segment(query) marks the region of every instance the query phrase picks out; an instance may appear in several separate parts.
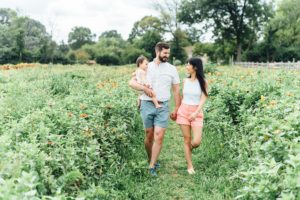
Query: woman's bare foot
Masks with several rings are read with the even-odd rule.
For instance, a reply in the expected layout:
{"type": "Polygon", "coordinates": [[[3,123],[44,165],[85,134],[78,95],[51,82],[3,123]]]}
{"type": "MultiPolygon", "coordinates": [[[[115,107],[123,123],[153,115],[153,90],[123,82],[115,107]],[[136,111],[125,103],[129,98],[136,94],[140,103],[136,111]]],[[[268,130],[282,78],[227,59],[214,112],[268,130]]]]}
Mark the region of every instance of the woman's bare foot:
{"type": "Polygon", "coordinates": [[[187,169],[187,172],[191,175],[196,173],[193,168],[189,168],[191,169],[187,169]]]}

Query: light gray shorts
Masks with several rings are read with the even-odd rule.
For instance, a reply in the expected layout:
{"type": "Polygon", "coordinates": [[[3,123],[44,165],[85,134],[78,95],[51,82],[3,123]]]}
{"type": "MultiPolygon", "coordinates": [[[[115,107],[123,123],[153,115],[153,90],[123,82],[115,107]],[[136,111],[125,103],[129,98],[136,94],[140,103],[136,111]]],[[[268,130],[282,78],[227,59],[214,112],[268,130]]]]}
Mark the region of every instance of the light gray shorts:
{"type": "Polygon", "coordinates": [[[158,103],[163,106],[160,108],[156,108],[153,102],[151,101],[142,100],[141,102],[140,111],[141,117],[143,122],[144,128],[151,128],[155,126],[163,128],[167,128],[169,119],[169,108],[168,101],[160,102],[158,103]]]}

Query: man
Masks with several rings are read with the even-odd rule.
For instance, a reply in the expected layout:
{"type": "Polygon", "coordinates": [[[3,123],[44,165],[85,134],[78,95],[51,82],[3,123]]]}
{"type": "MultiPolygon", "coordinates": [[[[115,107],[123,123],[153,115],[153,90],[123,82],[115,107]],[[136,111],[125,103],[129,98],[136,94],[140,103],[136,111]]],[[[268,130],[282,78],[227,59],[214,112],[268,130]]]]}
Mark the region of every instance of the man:
{"type": "Polygon", "coordinates": [[[177,70],[174,66],[167,62],[170,55],[170,48],[168,44],[163,42],[158,42],[155,47],[156,57],[153,61],[148,64],[147,77],[148,80],[151,84],[153,90],[145,86],[138,84],[135,78],[132,78],[129,82],[129,86],[136,90],[140,91],[144,91],[144,93],[141,97],[141,105],[140,110],[143,123],[145,131],[145,139],[144,144],[148,155],[150,174],[157,177],[156,168],[160,165],[156,163],[159,156],[161,150],[165,132],[168,125],[169,113],[169,100],[171,96],[170,91],[172,87],[175,104],[175,108],[170,115],[171,120],[176,120],[177,111],[180,105],[180,81],[179,76],[177,70]],[[152,95],[152,90],[156,95],[156,97],[162,107],[156,108],[151,98],[153,94],[152,95]]]}

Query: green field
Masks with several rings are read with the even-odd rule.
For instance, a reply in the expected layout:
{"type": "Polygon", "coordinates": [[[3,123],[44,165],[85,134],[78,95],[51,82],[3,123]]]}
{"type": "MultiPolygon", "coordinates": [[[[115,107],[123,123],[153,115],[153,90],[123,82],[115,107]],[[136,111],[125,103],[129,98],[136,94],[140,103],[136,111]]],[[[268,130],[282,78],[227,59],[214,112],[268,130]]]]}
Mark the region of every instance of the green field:
{"type": "MultiPolygon", "coordinates": [[[[143,145],[144,133],[136,104],[137,94],[128,87],[128,81],[135,68],[131,66],[113,67],[77,65],[71,66],[53,65],[42,65],[31,68],[4,70],[0,72],[0,199],[171,199],[258,199],[300,199],[300,97],[300,71],[249,69],[224,67],[208,68],[206,75],[210,84],[209,91],[210,97],[205,106],[205,125],[202,145],[192,153],[196,176],[187,175],[183,149],[183,139],[178,126],[172,121],[167,131],[160,159],[161,166],[155,179],[148,174],[146,156],[143,145]]],[[[184,67],[178,67],[181,77],[185,76],[184,67]]]]}

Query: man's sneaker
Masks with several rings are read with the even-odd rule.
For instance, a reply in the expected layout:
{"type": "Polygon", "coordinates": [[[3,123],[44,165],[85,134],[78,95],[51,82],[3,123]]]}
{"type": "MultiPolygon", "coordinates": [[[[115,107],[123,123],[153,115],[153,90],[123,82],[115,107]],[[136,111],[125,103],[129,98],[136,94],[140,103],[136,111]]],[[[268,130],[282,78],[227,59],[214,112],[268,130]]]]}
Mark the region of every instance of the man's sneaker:
{"type": "Polygon", "coordinates": [[[157,174],[155,170],[155,168],[150,168],[149,171],[150,169],[150,174],[153,176],[157,176],[157,174]]]}
{"type": "Polygon", "coordinates": [[[157,161],[154,166],[154,168],[156,171],[159,167],[160,169],[160,165],[157,161]]]}

